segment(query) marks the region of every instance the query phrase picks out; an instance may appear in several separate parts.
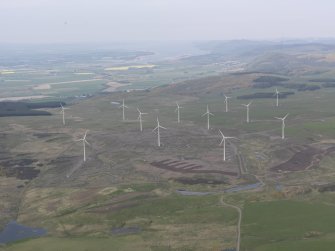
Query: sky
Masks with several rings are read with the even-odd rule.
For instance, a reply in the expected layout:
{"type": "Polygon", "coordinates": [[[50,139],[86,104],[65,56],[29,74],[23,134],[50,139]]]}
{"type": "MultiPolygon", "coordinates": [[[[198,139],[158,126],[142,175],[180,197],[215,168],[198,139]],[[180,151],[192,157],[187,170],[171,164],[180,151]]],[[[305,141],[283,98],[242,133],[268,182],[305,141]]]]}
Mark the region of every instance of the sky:
{"type": "Polygon", "coordinates": [[[116,41],[146,41],[187,40],[187,41],[249,39],[256,40],[298,38],[335,38],[335,13],[335,0],[195,0],[0,0],[0,25],[1,29],[0,43],[102,43],[116,41]]]}

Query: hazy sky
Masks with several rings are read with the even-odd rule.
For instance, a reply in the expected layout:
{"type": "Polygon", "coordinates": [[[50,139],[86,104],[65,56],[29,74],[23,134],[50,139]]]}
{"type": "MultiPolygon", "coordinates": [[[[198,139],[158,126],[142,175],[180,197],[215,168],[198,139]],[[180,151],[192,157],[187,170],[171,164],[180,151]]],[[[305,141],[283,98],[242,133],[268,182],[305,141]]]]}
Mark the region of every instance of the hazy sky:
{"type": "Polygon", "coordinates": [[[210,40],[247,39],[297,38],[314,37],[335,37],[335,0],[329,0],[193,0],[0,0],[0,43],[23,42],[35,43],[74,42],[104,42],[128,40],[210,40]]]}

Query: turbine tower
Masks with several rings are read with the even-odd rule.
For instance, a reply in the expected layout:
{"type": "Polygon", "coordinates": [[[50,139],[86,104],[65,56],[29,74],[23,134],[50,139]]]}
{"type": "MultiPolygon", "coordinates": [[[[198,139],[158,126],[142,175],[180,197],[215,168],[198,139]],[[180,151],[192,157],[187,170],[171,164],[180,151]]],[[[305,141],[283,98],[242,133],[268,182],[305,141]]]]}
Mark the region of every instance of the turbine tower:
{"type": "Polygon", "coordinates": [[[148,113],[142,113],[139,109],[138,107],[137,110],[139,114],[139,115],[138,119],[140,123],[140,131],[142,132],[143,131],[142,120],[142,115],[146,115],[148,113]]]}
{"type": "Polygon", "coordinates": [[[225,95],[224,94],[225,98],[225,111],[228,112],[228,99],[232,97],[229,97],[225,95]]]}
{"type": "Polygon", "coordinates": [[[252,101],[247,104],[241,104],[247,108],[247,120],[246,120],[248,124],[250,120],[249,119],[249,110],[250,106],[252,103],[252,101]]]}
{"type": "Polygon", "coordinates": [[[60,103],[61,108],[61,112],[60,112],[62,115],[62,120],[64,126],[65,124],[65,112],[66,108],[63,107],[62,103],[60,103]]]}
{"type": "Polygon", "coordinates": [[[176,102],[177,107],[175,111],[176,113],[177,111],[177,122],[180,123],[180,109],[184,107],[179,106],[178,102],[176,102]]]}
{"type": "Polygon", "coordinates": [[[86,160],[86,144],[90,145],[86,139],[86,138],[88,131],[87,129],[83,137],[83,138],[76,140],[78,143],[78,141],[82,141],[83,143],[83,159],[85,163],[86,160]]]}
{"type": "Polygon", "coordinates": [[[123,119],[121,120],[125,121],[125,108],[129,108],[126,106],[125,107],[125,103],[123,98],[122,105],[118,108],[122,108],[123,112],[123,119]]]}
{"type": "Polygon", "coordinates": [[[279,104],[279,95],[280,93],[276,87],[276,89],[274,96],[275,94],[276,96],[276,105],[278,108],[279,104]]]}
{"type": "Polygon", "coordinates": [[[209,110],[209,108],[207,104],[207,109],[206,113],[203,114],[202,117],[206,115],[207,115],[207,128],[209,131],[210,127],[210,122],[209,119],[210,121],[210,116],[214,116],[214,114],[212,114],[209,110]]]}
{"type": "Polygon", "coordinates": [[[289,114],[285,114],[287,115],[282,118],[278,117],[274,117],[277,119],[282,120],[282,139],[285,139],[285,120],[289,114]]]}
{"type": "Polygon", "coordinates": [[[153,131],[156,131],[157,129],[157,138],[158,136],[157,141],[158,147],[162,146],[161,145],[160,138],[160,128],[164,129],[168,129],[164,127],[163,127],[160,125],[158,117],[157,118],[157,124],[156,128],[153,129],[153,131]]]}
{"type": "Polygon", "coordinates": [[[224,136],[224,135],[220,129],[219,131],[221,135],[222,139],[222,140],[220,144],[221,147],[223,144],[223,161],[227,160],[226,159],[226,139],[238,139],[234,137],[228,137],[224,136]]]}

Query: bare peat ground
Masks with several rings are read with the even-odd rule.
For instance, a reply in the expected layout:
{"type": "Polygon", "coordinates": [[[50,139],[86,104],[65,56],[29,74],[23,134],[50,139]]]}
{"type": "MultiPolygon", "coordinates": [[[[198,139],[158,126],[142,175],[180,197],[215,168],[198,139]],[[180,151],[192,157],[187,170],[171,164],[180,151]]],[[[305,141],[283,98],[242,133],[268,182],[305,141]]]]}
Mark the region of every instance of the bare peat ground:
{"type": "Polygon", "coordinates": [[[189,162],[173,160],[171,159],[163,159],[165,160],[151,162],[151,165],[155,166],[155,167],[171,171],[183,173],[200,173],[219,174],[223,174],[225,175],[237,177],[238,173],[237,172],[218,170],[213,170],[207,169],[200,165],[194,164],[189,162]]]}
{"type": "Polygon", "coordinates": [[[306,170],[318,164],[322,159],[322,158],[331,153],[335,151],[335,147],[331,147],[327,149],[323,150],[324,149],[319,149],[308,146],[306,148],[294,154],[294,156],[285,162],[271,168],[270,170],[276,172],[298,171],[301,171],[306,170]]]}

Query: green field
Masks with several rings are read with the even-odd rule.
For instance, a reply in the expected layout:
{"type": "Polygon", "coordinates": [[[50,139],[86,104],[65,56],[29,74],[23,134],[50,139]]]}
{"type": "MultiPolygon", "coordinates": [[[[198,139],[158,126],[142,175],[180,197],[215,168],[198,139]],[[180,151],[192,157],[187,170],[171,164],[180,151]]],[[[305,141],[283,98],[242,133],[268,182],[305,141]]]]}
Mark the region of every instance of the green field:
{"type": "Polygon", "coordinates": [[[249,203],[244,206],[244,218],[242,224],[242,246],[241,250],[270,251],[311,250],[333,250],[335,243],[334,237],[335,231],[335,220],[333,216],[334,208],[334,204],[327,204],[320,202],[299,201],[286,200],[282,201],[262,202],[249,203]]]}

